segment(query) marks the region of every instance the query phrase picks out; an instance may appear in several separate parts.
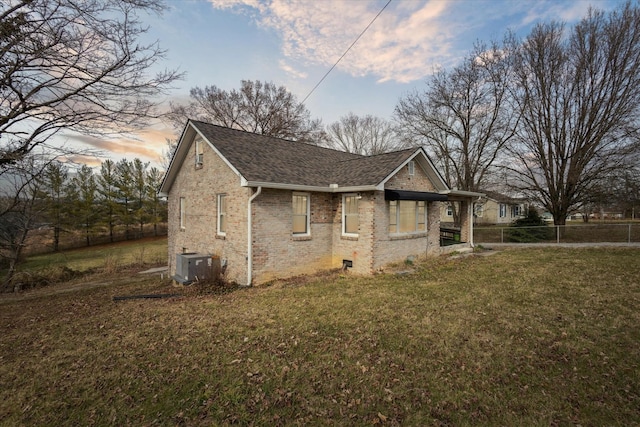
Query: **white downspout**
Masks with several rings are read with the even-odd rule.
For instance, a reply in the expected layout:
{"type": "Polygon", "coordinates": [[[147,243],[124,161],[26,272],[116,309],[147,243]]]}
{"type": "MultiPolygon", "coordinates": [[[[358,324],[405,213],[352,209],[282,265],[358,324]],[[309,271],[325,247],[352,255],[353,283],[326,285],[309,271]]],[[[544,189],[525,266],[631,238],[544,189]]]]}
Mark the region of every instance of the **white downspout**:
{"type": "Polygon", "coordinates": [[[482,197],[478,197],[475,202],[472,198],[470,205],[471,212],[470,213],[470,246],[472,249],[475,248],[474,240],[474,215],[475,211],[474,206],[475,203],[480,202],[481,198],[482,197]]]}
{"type": "Polygon", "coordinates": [[[473,199],[471,199],[470,208],[469,206],[470,212],[467,214],[469,215],[470,223],[470,239],[469,237],[470,242],[470,246],[472,249],[475,248],[473,237],[473,233],[474,233],[473,229],[474,225],[474,203],[473,199]]]}
{"type": "Polygon", "coordinates": [[[247,282],[246,286],[251,286],[252,282],[252,219],[252,202],[261,192],[262,188],[263,187],[259,186],[254,194],[249,198],[248,203],[248,222],[248,236],[247,259],[248,262],[247,267],[247,282]]]}

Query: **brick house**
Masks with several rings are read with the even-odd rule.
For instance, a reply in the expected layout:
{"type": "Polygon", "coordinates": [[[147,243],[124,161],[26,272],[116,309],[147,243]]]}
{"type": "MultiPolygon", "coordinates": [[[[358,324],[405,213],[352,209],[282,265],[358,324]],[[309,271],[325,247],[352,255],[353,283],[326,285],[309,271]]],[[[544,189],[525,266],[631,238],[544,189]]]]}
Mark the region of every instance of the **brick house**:
{"type": "Polygon", "coordinates": [[[176,254],[191,252],[218,256],[226,267],[226,279],[247,285],[263,283],[273,279],[314,272],[319,270],[343,267],[360,274],[371,274],[391,262],[402,261],[411,256],[440,255],[440,204],[449,200],[459,200],[468,212],[463,221],[462,234],[466,246],[472,246],[472,199],[481,195],[450,190],[422,148],[415,148],[373,156],[361,156],[308,144],[264,136],[190,120],[183,131],[174,156],[160,188],[160,194],[168,197],[169,220],[168,247],[170,273],[175,274],[176,254]]]}

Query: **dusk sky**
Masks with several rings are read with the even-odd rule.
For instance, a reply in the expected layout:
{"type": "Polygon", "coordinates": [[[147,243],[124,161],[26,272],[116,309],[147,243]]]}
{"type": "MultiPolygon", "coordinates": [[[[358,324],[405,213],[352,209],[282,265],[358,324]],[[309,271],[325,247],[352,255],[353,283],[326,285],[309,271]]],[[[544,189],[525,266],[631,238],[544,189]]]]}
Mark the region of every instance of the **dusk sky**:
{"type": "MultiPolygon", "coordinates": [[[[162,67],[177,68],[186,73],[185,79],[177,83],[165,101],[187,102],[190,87],[214,85],[226,90],[239,88],[241,79],[268,81],[286,87],[301,102],[389,0],[350,0],[342,1],[320,0],[168,0],[168,10],[161,16],[144,16],[145,21],[150,27],[148,40],[157,40],[168,53],[162,67]]],[[[438,67],[452,67],[479,41],[500,40],[509,28],[524,37],[535,23],[559,19],[571,25],[586,14],[590,6],[609,11],[622,2],[601,0],[568,1],[446,0],[392,0],[383,12],[305,103],[314,118],[320,118],[326,126],[350,112],[360,115],[372,114],[389,120],[400,97],[411,91],[425,89],[425,79],[438,67]]],[[[175,131],[166,124],[159,123],[139,135],[140,141],[127,140],[103,141],[82,137],[72,139],[89,147],[102,149],[113,159],[140,157],[144,161],[157,162],[166,146],[165,138],[175,138],[175,131]]],[[[94,164],[101,160],[85,160],[94,164]]]]}

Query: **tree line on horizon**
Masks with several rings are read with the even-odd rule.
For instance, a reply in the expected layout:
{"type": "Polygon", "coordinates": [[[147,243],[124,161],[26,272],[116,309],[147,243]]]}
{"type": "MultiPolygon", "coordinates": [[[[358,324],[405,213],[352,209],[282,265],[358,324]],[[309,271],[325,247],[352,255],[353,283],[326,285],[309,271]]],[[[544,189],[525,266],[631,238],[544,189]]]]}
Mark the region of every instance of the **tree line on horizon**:
{"type": "Polygon", "coordinates": [[[52,251],[59,251],[60,234],[70,230],[83,231],[86,246],[91,245],[91,236],[97,232],[108,235],[110,242],[114,242],[116,228],[124,229],[125,239],[143,235],[145,225],[150,224],[154,225],[154,235],[158,236],[158,224],[167,220],[166,202],[156,193],[164,173],[155,167],[149,167],[149,163],[143,163],[138,157],[130,161],[126,159],[115,162],[109,159],[102,162],[98,172],[86,165],[82,165],[74,171],[66,164],[59,161],[53,161],[46,166],[40,176],[32,186],[32,190],[40,206],[38,218],[40,226],[44,225],[53,229],[53,238],[52,251]]]}
{"type": "MultiPolygon", "coordinates": [[[[593,9],[573,27],[557,21],[538,23],[524,38],[508,32],[501,42],[478,42],[456,66],[440,69],[426,79],[424,89],[409,93],[398,100],[391,120],[350,113],[325,127],[285,87],[259,81],[242,80],[239,89],[225,90],[213,85],[190,90],[191,102],[171,105],[169,114],[161,113],[162,96],[184,75],[173,69],[150,73],[167,55],[157,42],[143,40],[147,28],[138,16],[145,13],[160,13],[167,7],[163,0],[136,2],[49,0],[17,0],[0,4],[0,180],[9,183],[0,189],[0,254],[26,239],[42,206],[40,192],[48,184],[49,212],[55,212],[53,181],[74,182],[74,186],[64,186],[64,200],[73,200],[73,209],[59,213],[77,218],[74,226],[87,230],[93,226],[96,202],[104,203],[108,196],[100,192],[103,175],[83,166],[72,176],[55,160],[69,154],[69,148],[55,144],[52,138],[68,129],[92,137],[116,137],[140,130],[161,116],[180,130],[188,117],[256,133],[326,146],[359,154],[374,154],[423,145],[450,187],[462,190],[503,189],[528,198],[552,214],[555,224],[563,225],[569,213],[616,200],[636,206],[640,197],[640,5],[628,1],[609,12],[593,9]]],[[[118,218],[129,231],[141,220],[128,205],[136,196],[132,199],[122,193],[109,203],[127,206],[118,218]]],[[[135,182],[136,159],[117,171],[128,182],[135,182]]]]}
{"type": "Polygon", "coordinates": [[[106,160],[102,162],[98,171],[84,164],[73,170],[68,164],[58,160],[49,160],[26,165],[30,172],[38,171],[34,179],[29,179],[30,175],[21,174],[5,177],[5,184],[14,189],[0,198],[0,205],[4,211],[0,223],[0,266],[8,268],[8,278],[12,276],[26,246],[27,238],[32,230],[41,229],[51,233],[52,240],[50,251],[57,252],[61,247],[61,237],[65,234],[81,234],[86,246],[90,246],[94,238],[108,236],[109,242],[115,242],[117,233],[124,233],[125,239],[143,237],[145,225],[153,225],[154,236],[159,235],[159,225],[167,221],[167,203],[157,192],[164,173],[135,157],[132,161],[124,159],[117,162],[106,160]]]}

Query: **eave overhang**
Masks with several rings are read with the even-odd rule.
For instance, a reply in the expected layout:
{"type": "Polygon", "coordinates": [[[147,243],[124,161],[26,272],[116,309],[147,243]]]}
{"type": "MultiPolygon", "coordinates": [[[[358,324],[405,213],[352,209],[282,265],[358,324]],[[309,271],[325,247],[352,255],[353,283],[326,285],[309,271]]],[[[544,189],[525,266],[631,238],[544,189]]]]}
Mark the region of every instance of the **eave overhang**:
{"type": "Polygon", "coordinates": [[[439,193],[447,196],[449,201],[466,200],[476,198],[480,198],[486,195],[483,193],[469,191],[459,190],[447,190],[439,193]]]}

